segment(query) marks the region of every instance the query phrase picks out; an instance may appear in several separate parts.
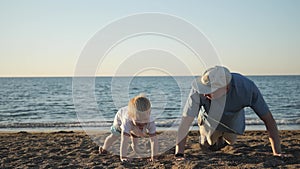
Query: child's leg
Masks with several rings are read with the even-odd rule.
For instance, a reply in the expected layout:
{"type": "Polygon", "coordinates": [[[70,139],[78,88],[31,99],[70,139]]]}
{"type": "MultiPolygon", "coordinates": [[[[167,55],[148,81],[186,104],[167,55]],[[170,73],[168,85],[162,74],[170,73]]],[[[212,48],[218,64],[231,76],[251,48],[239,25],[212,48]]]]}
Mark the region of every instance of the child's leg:
{"type": "Polygon", "coordinates": [[[107,137],[106,138],[104,144],[102,148],[105,150],[108,150],[111,146],[111,145],[120,137],[113,134],[111,134],[107,137]]]}
{"type": "Polygon", "coordinates": [[[99,150],[100,152],[104,150],[105,151],[107,151],[116,140],[121,136],[121,132],[117,127],[113,126],[111,128],[111,134],[108,136],[106,138],[104,142],[104,143],[103,147],[99,147],[99,150]],[[100,150],[101,149],[103,150],[100,150]]]}
{"type": "Polygon", "coordinates": [[[134,136],[131,136],[132,143],[131,146],[134,152],[136,153],[140,153],[141,151],[138,147],[138,137],[134,136]]]}

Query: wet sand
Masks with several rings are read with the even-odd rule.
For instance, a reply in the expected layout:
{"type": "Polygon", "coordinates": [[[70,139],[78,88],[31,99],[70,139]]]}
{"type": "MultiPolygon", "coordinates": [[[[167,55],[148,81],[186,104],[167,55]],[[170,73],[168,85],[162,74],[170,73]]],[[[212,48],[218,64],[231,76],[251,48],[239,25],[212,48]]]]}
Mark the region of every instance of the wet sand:
{"type": "MultiPolygon", "coordinates": [[[[282,142],[282,150],[289,156],[284,158],[273,157],[267,134],[265,131],[246,131],[243,136],[239,136],[237,142],[233,145],[228,146],[216,152],[205,152],[199,149],[199,135],[198,131],[193,131],[189,132],[185,153],[188,160],[178,162],[174,158],[174,146],[170,147],[175,136],[174,132],[167,136],[167,132],[163,132],[164,134],[158,135],[159,139],[160,150],[163,150],[159,157],[159,162],[149,162],[144,158],[135,159],[130,163],[121,163],[117,154],[102,155],[98,153],[98,145],[102,145],[106,136],[110,133],[106,132],[101,132],[87,135],[85,132],[75,132],[71,131],[36,133],[37,132],[17,132],[19,133],[4,132],[0,133],[0,168],[94,168],[277,168],[300,168],[300,130],[293,130],[291,131],[280,131],[282,142]]],[[[118,147],[120,143],[116,142],[113,147],[118,147]]]]}

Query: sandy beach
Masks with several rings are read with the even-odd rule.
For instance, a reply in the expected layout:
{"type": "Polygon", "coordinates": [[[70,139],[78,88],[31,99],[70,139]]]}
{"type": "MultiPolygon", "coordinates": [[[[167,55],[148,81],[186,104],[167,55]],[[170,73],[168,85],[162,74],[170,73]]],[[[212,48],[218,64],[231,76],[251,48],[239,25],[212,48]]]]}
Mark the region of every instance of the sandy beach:
{"type": "MultiPolygon", "coordinates": [[[[200,150],[199,145],[199,135],[198,131],[191,131],[188,136],[188,140],[185,153],[188,160],[178,162],[174,160],[174,147],[159,155],[160,162],[149,162],[145,159],[136,159],[130,163],[121,163],[118,156],[114,154],[102,155],[98,154],[98,144],[103,144],[105,137],[110,133],[102,132],[88,135],[84,132],[63,131],[59,132],[48,132],[42,133],[30,132],[17,132],[19,133],[4,132],[0,133],[1,142],[0,147],[0,157],[1,161],[0,168],[277,168],[300,168],[300,130],[292,131],[280,131],[282,142],[282,150],[289,156],[284,158],[277,158],[272,156],[270,144],[267,135],[265,131],[246,131],[244,135],[238,137],[238,141],[234,145],[228,146],[219,151],[213,152],[205,152],[200,150]]],[[[160,149],[167,148],[168,139],[173,139],[174,133],[167,138],[163,137],[159,138],[160,142],[160,149]]],[[[114,146],[119,147],[118,142],[114,146]]]]}

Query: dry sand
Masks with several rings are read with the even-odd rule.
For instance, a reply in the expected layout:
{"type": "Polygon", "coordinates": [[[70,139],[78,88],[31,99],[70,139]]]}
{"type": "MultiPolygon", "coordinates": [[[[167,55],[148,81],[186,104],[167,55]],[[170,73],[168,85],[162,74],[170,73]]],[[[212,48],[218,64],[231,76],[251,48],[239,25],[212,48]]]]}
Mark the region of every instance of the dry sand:
{"type": "MultiPolygon", "coordinates": [[[[100,155],[98,152],[98,144],[103,144],[104,139],[110,133],[94,133],[91,137],[84,132],[58,132],[36,133],[18,132],[20,133],[0,133],[0,168],[93,168],[300,168],[300,131],[295,130],[293,131],[280,131],[282,142],[282,150],[289,156],[284,158],[277,158],[272,156],[269,140],[265,131],[246,131],[243,136],[239,136],[237,141],[234,145],[226,147],[219,151],[213,152],[204,152],[200,150],[198,142],[199,140],[199,133],[196,131],[190,131],[185,153],[188,160],[177,162],[174,158],[174,147],[173,147],[159,156],[160,162],[149,162],[145,159],[136,159],[130,163],[121,163],[118,156],[113,154],[107,155],[100,155]]],[[[160,149],[167,148],[168,150],[168,145],[173,144],[174,135],[170,134],[167,138],[164,136],[159,138],[160,149]]],[[[113,145],[118,148],[119,143],[113,145]]]]}

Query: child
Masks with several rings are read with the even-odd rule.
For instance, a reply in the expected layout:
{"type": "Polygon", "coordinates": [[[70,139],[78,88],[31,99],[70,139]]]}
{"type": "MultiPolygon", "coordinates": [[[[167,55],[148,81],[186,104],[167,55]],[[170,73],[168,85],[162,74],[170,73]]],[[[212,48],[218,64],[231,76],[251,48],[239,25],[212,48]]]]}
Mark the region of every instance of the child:
{"type": "Polygon", "coordinates": [[[121,135],[120,150],[120,158],[122,162],[127,161],[131,161],[127,156],[127,150],[130,136],[132,141],[132,145],[131,146],[134,152],[138,152],[137,142],[139,137],[149,136],[151,145],[151,161],[155,161],[154,157],[158,154],[158,141],[156,135],[156,128],[155,123],[151,115],[151,105],[149,100],[142,93],[129,101],[128,106],[124,107],[119,110],[115,116],[113,124],[111,128],[111,133],[105,140],[103,147],[98,148],[101,154],[106,154],[108,150],[115,140],[116,141],[121,135]]]}

